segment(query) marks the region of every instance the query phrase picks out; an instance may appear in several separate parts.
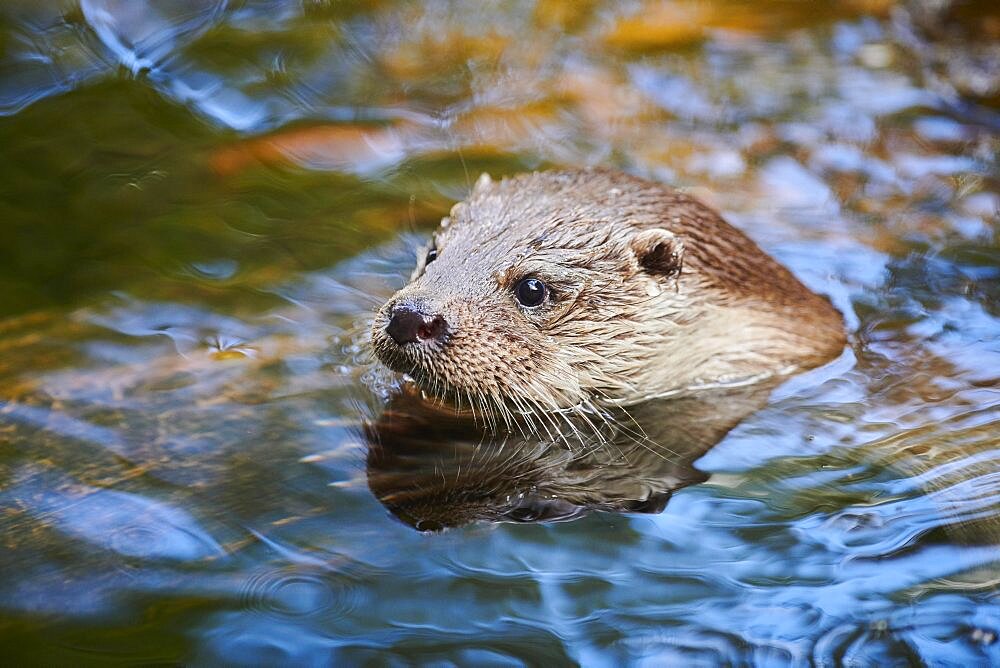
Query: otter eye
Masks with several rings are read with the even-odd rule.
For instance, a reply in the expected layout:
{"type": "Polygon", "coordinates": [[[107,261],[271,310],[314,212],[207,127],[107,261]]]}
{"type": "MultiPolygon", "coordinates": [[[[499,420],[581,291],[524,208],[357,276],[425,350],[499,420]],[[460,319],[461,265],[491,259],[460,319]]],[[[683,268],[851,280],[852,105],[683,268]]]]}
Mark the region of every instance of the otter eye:
{"type": "Polygon", "coordinates": [[[548,293],[546,285],[541,281],[535,278],[527,278],[520,281],[515,288],[515,294],[516,298],[521,305],[527,307],[535,307],[541,304],[545,299],[548,293]]]}
{"type": "Polygon", "coordinates": [[[438,254],[438,250],[433,246],[427,253],[425,259],[425,266],[431,263],[437,258],[438,254]]]}

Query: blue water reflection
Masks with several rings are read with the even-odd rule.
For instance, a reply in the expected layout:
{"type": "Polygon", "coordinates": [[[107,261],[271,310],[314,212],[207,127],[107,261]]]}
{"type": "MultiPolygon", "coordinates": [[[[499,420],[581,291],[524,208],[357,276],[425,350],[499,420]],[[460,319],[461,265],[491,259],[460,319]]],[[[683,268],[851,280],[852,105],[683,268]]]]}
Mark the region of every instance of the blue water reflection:
{"type": "Polygon", "coordinates": [[[996,12],[989,3],[770,3],[748,12],[744,3],[464,3],[86,0],[44,3],[15,0],[0,5],[0,232],[0,652],[11,664],[168,663],[255,665],[451,664],[464,665],[999,665],[1000,651],[1000,281],[996,12]],[[405,280],[428,231],[482,170],[502,174],[551,166],[607,164],[680,186],[713,204],[843,312],[853,339],[840,358],[744,403],[716,397],[708,412],[678,403],[649,419],[662,449],[570,451],[517,435],[501,445],[442,416],[409,413],[405,383],[372,361],[366,339],[372,311],[405,280]]]}

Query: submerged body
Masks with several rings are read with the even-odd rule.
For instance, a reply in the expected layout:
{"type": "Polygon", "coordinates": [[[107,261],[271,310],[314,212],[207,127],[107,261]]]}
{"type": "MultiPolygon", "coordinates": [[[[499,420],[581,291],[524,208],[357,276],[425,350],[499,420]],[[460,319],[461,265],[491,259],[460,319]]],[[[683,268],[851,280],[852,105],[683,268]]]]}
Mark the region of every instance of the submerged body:
{"type": "Polygon", "coordinates": [[[664,186],[616,172],[590,170],[534,173],[494,182],[483,175],[467,201],[456,205],[442,223],[409,282],[380,309],[372,327],[374,353],[392,369],[407,373],[429,394],[488,412],[494,410],[531,412],[630,404],[695,389],[745,383],[815,367],[838,355],[846,342],[842,319],[827,299],[812,292],[748,238],[699,201],[664,186]]]}

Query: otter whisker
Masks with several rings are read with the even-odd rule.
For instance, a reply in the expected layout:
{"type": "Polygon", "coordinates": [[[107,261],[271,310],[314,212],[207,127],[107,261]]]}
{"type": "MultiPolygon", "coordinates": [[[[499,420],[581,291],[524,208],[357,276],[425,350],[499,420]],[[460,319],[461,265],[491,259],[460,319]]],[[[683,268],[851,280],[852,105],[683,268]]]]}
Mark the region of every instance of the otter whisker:
{"type": "Polygon", "coordinates": [[[542,415],[551,419],[553,428],[567,447],[572,448],[569,438],[560,430],[556,422],[555,417],[563,418],[570,430],[570,434],[576,436],[582,443],[582,438],[579,438],[580,433],[578,428],[564,415],[559,412],[559,404],[547,393],[543,389],[534,379],[527,384],[547,405],[547,410],[542,410],[542,415]]]}

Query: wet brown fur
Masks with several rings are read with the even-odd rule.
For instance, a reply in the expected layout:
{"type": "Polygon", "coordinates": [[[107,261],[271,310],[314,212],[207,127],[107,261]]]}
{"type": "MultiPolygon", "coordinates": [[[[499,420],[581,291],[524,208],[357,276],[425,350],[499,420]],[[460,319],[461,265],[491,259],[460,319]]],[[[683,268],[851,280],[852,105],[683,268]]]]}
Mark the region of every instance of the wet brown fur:
{"type": "Polygon", "coordinates": [[[604,169],[523,174],[497,183],[483,176],[466,202],[457,204],[434,235],[438,258],[425,267],[422,254],[412,280],[379,311],[372,330],[374,352],[390,367],[410,374],[427,392],[502,417],[511,411],[537,414],[564,408],[633,404],[651,398],[703,387],[742,383],[811,368],[834,358],[846,344],[842,319],[826,298],[814,294],[748,238],[699,201],[665,186],[604,169]],[[445,318],[449,331],[445,340],[398,346],[384,333],[392,305],[404,302],[445,318]],[[513,297],[514,286],[525,277],[537,277],[551,287],[553,299],[534,309],[522,308],[513,297]]]}

